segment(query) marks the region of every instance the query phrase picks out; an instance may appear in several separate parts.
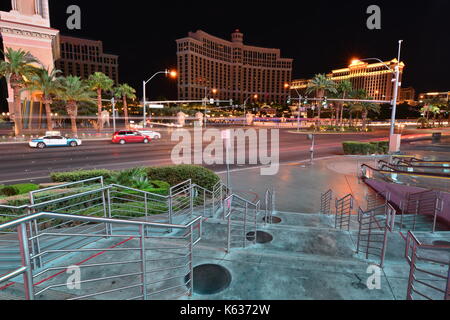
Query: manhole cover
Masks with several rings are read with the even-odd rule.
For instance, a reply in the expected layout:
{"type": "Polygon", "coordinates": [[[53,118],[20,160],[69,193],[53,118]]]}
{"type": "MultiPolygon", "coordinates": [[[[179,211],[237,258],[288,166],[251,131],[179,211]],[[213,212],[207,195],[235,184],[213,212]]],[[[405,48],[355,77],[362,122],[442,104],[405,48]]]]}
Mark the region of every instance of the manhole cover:
{"type": "Polygon", "coordinates": [[[443,241],[439,240],[441,241],[435,241],[434,240],[433,245],[440,246],[449,246],[450,248],[450,242],[448,241],[443,241]]]}
{"type": "Polygon", "coordinates": [[[264,217],[263,220],[265,222],[271,224],[278,224],[282,222],[282,219],[278,217],[270,217],[272,218],[268,217],[264,217]]]}
{"type": "MultiPolygon", "coordinates": [[[[210,295],[214,294],[219,293],[229,287],[232,277],[229,271],[225,268],[219,265],[211,264],[206,264],[195,267],[193,271],[194,285],[194,293],[202,295],[210,295]]],[[[185,282],[189,281],[189,275],[186,275],[185,282]]]]}
{"type": "MultiPolygon", "coordinates": [[[[262,244],[271,242],[273,240],[273,236],[271,234],[261,231],[257,231],[256,238],[256,242],[262,244]]],[[[255,239],[255,234],[254,232],[251,232],[247,233],[247,240],[250,241],[254,241],[255,239]]]]}

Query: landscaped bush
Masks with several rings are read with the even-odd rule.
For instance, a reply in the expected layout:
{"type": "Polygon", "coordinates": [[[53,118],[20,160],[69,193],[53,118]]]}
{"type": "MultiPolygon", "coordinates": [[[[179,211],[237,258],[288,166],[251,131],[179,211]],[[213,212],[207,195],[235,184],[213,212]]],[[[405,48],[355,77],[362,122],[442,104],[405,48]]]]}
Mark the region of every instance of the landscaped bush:
{"type": "Polygon", "coordinates": [[[347,155],[360,155],[383,154],[387,154],[389,149],[389,142],[373,142],[369,143],[357,142],[344,142],[343,145],[344,153],[347,155]]]}
{"type": "Polygon", "coordinates": [[[155,180],[166,181],[172,186],[176,185],[192,178],[192,182],[211,191],[215,184],[220,180],[219,176],[212,171],[203,167],[199,166],[187,165],[176,165],[178,166],[155,167],[151,167],[147,169],[149,180],[155,180]]]}
{"type": "Polygon", "coordinates": [[[18,188],[14,186],[7,186],[3,188],[0,191],[1,194],[8,197],[13,196],[19,195],[19,191],[20,192],[18,188]]]}
{"type": "Polygon", "coordinates": [[[109,179],[112,175],[112,171],[108,170],[77,170],[79,171],[65,172],[59,172],[51,174],[51,178],[53,182],[62,183],[76,182],[79,181],[98,177],[103,176],[104,179],[109,179]]]}
{"type": "Polygon", "coordinates": [[[69,172],[59,172],[50,174],[53,182],[73,182],[103,176],[107,184],[117,184],[154,193],[167,195],[168,185],[173,186],[190,179],[196,184],[207,189],[211,190],[214,186],[220,180],[219,176],[212,171],[201,166],[185,165],[177,165],[175,166],[140,168],[136,168],[120,171],[98,170],[84,170],[69,172]]]}

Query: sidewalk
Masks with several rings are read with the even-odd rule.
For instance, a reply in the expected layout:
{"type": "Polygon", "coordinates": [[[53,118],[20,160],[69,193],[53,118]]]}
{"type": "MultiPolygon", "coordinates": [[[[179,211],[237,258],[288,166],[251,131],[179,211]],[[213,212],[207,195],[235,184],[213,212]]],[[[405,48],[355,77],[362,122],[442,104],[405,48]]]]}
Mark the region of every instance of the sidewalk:
{"type": "MultiPolygon", "coordinates": [[[[275,192],[275,199],[277,211],[289,212],[318,213],[320,209],[320,202],[321,194],[332,188],[335,197],[342,198],[351,192],[355,198],[355,212],[359,207],[366,208],[366,196],[372,192],[367,186],[359,181],[358,174],[360,166],[364,163],[372,165],[383,157],[364,157],[336,156],[317,160],[311,167],[308,162],[284,164],[280,165],[279,173],[274,176],[260,176],[260,169],[252,168],[232,171],[231,176],[231,185],[236,192],[241,193],[250,200],[254,201],[254,194],[260,195],[261,205],[265,206],[263,197],[268,187],[273,188],[275,192]]],[[[220,173],[221,178],[226,181],[226,173],[220,173]]]]}

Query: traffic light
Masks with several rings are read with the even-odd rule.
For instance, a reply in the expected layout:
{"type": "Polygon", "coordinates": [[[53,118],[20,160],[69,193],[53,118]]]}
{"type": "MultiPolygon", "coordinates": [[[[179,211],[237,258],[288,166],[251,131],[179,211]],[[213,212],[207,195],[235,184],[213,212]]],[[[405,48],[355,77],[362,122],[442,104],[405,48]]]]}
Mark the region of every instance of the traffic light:
{"type": "Polygon", "coordinates": [[[327,97],[323,97],[322,105],[325,106],[329,105],[328,104],[328,102],[327,97]]]}
{"type": "Polygon", "coordinates": [[[308,104],[308,100],[309,99],[305,98],[303,104],[306,105],[308,104]]]}
{"type": "Polygon", "coordinates": [[[289,96],[287,102],[287,104],[291,104],[291,96],[289,96]]]}

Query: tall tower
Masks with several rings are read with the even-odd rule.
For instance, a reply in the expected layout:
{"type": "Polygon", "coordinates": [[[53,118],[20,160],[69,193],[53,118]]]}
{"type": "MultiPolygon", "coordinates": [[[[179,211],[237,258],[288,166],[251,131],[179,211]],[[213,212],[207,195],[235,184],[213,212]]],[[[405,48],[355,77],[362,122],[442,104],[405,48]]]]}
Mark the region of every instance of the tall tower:
{"type": "MultiPolygon", "coordinates": [[[[11,0],[13,9],[9,12],[4,12],[0,11],[0,34],[3,40],[3,50],[10,48],[16,50],[21,49],[29,52],[40,61],[42,65],[50,70],[54,68],[54,62],[59,56],[59,31],[50,27],[50,21],[48,0],[11,0]]],[[[11,89],[8,84],[8,101],[10,113],[14,113],[12,108],[13,94],[11,89]]],[[[27,94],[23,93],[22,99],[28,99],[27,94]]]]}

